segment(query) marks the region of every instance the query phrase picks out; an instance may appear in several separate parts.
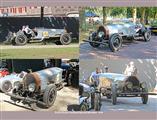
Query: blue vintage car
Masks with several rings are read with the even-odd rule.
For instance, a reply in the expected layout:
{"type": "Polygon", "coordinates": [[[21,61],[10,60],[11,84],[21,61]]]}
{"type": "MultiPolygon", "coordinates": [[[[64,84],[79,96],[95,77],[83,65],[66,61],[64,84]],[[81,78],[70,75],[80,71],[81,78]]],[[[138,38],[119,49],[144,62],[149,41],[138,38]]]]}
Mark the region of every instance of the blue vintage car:
{"type": "Polygon", "coordinates": [[[120,49],[122,45],[122,41],[126,39],[129,40],[142,39],[147,42],[148,41],[150,41],[151,37],[151,33],[150,29],[146,27],[140,23],[135,23],[131,21],[127,20],[122,20],[120,21],[116,21],[108,23],[105,25],[100,25],[96,31],[90,33],[89,36],[88,40],[84,40],[85,42],[89,42],[89,44],[93,47],[99,47],[101,44],[106,45],[104,44],[109,44],[110,49],[114,52],[119,50],[120,49]]]}

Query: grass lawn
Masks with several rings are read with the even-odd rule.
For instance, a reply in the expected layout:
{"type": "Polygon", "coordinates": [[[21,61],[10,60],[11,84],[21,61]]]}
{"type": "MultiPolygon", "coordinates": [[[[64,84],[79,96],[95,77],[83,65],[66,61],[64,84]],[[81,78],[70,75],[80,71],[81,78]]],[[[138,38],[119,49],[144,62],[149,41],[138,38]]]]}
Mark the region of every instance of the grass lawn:
{"type": "Polygon", "coordinates": [[[17,59],[23,58],[21,59],[32,59],[37,58],[35,59],[46,58],[71,58],[69,59],[75,58],[79,58],[79,48],[77,47],[71,47],[67,48],[43,48],[45,49],[41,48],[37,48],[21,49],[5,49],[1,50],[0,54],[0,58],[3,59],[7,59],[5,58],[10,59],[8,58],[13,59],[14,57],[14,59],[18,58],[17,59]]]}

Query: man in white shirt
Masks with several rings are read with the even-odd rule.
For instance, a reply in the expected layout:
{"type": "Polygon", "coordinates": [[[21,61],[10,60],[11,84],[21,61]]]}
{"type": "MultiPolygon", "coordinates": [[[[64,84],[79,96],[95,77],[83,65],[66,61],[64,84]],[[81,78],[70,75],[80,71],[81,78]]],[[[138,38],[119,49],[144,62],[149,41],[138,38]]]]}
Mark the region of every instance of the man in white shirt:
{"type": "Polygon", "coordinates": [[[137,74],[137,70],[136,66],[135,66],[133,61],[131,61],[127,66],[124,72],[125,75],[132,76],[136,76],[137,74]]]}
{"type": "Polygon", "coordinates": [[[96,71],[92,72],[91,77],[91,82],[95,84],[96,84],[97,87],[99,84],[99,73],[101,73],[101,70],[98,68],[96,68],[96,71]]]}

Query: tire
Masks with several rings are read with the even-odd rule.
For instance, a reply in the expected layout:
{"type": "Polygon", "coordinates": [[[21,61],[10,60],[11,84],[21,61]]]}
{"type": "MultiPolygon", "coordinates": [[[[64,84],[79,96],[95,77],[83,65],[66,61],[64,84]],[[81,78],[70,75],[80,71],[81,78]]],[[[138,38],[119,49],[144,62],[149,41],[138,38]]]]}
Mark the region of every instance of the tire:
{"type": "MultiPolygon", "coordinates": [[[[91,34],[93,35],[89,37],[89,40],[92,41],[97,41],[96,38],[96,33],[95,32],[91,34]]],[[[90,45],[95,48],[99,47],[101,45],[99,43],[95,43],[89,42],[90,45]]]]}
{"type": "Polygon", "coordinates": [[[7,80],[6,80],[2,82],[1,83],[1,91],[5,93],[6,92],[10,92],[11,91],[13,87],[11,82],[7,80]]]}
{"type": "Polygon", "coordinates": [[[17,35],[15,39],[16,46],[17,45],[23,45],[27,44],[28,40],[26,36],[22,33],[21,33],[17,34],[17,35]]]}
{"type": "Polygon", "coordinates": [[[113,106],[114,105],[116,105],[117,101],[117,92],[116,85],[117,84],[113,83],[111,89],[111,94],[112,92],[111,98],[113,106]]]}
{"type": "Polygon", "coordinates": [[[113,34],[109,39],[109,46],[112,52],[118,51],[121,47],[122,45],[122,38],[123,37],[119,36],[119,34],[113,34]]]}
{"type": "Polygon", "coordinates": [[[100,93],[95,93],[94,100],[94,110],[96,111],[100,111],[101,107],[101,98],[100,93]]]}
{"type": "Polygon", "coordinates": [[[45,91],[43,97],[43,102],[47,105],[45,107],[49,108],[50,107],[54,104],[57,94],[57,90],[55,85],[48,85],[48,86],[45,91]]]}
{"type": "MultiPolygon", "coordinates": [[[[148,100],[148,94],[146,95],[141,95],[142,102],[143,104],[147,104],[148,100]]],[[[145,88],[144,87],[143,92],[148,92],[148,90],[149,89],[145,88]]]]}
{"type": "Polygon", "coordinates": [[[84,103],[81,103],[80,107],[80,111],[88,111],[89,108],[88,107],[87,103],[83,102],[84,103]]]}
{"type": "Polygon", "coordinates": [[[65,33],[61,35],[60,39],[60,43],[63,45],[69,45],[71,43],[72,39],[70,35],[71,34],[65,33]]]}
{"type": "Polygon", "coordinates": [[[144,33],[144,41],[146,42],[150,41],[151,37],[151,31],[150,30],[146,30],[144,33]]]}

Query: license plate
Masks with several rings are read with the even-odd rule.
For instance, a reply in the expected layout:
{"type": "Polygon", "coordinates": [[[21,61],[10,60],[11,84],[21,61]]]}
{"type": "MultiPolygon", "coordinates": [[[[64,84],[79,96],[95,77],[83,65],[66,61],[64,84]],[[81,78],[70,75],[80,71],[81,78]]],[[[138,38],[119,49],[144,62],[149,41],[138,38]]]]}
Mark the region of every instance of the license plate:
{"type": "Polygon", "coordinates": [[[49,36],[48,31],[47,33],[46,31],[42,33],[43,38],[44,37],[48,37],[49,36]]]}

